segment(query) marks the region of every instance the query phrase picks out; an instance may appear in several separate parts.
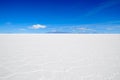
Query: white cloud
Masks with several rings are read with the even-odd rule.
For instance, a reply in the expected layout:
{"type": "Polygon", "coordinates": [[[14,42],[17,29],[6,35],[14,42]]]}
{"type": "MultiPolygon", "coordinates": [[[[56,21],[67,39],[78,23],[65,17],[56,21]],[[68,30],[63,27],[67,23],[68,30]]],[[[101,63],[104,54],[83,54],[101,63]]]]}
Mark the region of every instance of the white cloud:
{"type": "Polygon", "coordinates": [[[40,29],[43,28],[41,29],[48,27],[46,25],[36,24],[34,25],[33,25],[29,28],[32,29],[40,29]]]}

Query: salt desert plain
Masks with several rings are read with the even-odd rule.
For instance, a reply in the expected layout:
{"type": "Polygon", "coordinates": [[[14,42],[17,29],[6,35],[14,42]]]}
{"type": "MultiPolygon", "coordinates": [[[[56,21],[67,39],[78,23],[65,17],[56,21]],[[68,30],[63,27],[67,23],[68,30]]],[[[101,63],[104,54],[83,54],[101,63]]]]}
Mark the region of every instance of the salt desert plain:
{"type": "Polygon", "coordinates": [[[118,34],[0,34],[0,80],[120,80],[120,35],[118,34]]]}

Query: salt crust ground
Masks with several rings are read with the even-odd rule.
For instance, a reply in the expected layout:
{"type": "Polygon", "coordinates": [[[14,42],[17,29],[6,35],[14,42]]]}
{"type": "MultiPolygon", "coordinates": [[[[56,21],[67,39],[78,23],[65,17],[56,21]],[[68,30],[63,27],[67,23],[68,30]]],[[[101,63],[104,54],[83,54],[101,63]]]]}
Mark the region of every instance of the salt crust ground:
{"type": "Polygon", "coordinates": [[[0,80],[120,80],[120,35],[118,34],[0,34],[0,80]]]}

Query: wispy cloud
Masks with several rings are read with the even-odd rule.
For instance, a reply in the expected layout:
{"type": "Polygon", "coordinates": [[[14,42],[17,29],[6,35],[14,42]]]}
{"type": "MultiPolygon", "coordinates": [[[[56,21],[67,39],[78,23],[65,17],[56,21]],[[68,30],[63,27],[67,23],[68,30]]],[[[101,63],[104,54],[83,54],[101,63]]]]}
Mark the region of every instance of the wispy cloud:
{"type": "Polygon", "coordinates": [[[107,28],[105,29],[107,30],[113,30],[113,28],[109,27],[107,28]]]}
{"type": "Polygon", "coordinates": [[[105,23],[107,24],[103,23],[105,24],[100,23],[102,24],[87,24],[75,26],[71,28],[72,32],[75,33],[120,33],[120,24],[111,24],[113,23],[109,24],[105,23]]]}
{"type": "Polygon", "coordinates": [[[7,22],[4,24],[8,25],[12,25],[12,23],[11,22],[7,22]]]}
{"type": "Polygon", "coordinates": [[[88,12],[85,16],[90,16],[96,14],[105,9],[120,3],[120,1],[118,0],[110,0],[106,1],[100,4],[100,5],[88,12]]]}
{"type": "Polygon", "coordinates": [[[67,31],[65,27],[66,26],[58,26],[60,27],[53,28],[49,28],[49,30],[45,33],[53,33],[57,34],[62,33],[70,33],[69,30],[69,28],[67,28],[67,31]]]}
{"type": "Polygon", "coordinates": [[[34,25],[33,25],[30,27],[28,28],[33,29],[41,29],[42,28],[43,29],[47,27],[46,25],[36,24],[34,25]]]}
{"type": "Polygon", "coordinates": [[[114,30],[118,31],[119,30],[120,32],[120,25],[116,25],[114,26],[110,26],[105,29],[108,30],[114,30]]]}
{"type": "Polygon", "coordinates": [[[110,21],[106,23],[110,24],[120,24],[120,20],[116,20],[114,21],[110,21]]]}
{"type": "Polygon", "coordinates": [[[78,28],[76,28],[82,31],[92,31],[93,29],[82,27],[78,28]]]}
{"type": "Polygon", "coordinates": [[[119,23],[118,25],[119,21],[111,22],[113,21],[106,23],[93,24],[89,24],[75,25],[58,26],[53,26],[55,27],[51,26],[47,25],[49,26],[37,24],[33,25],[29,26],[31,25],[14,25],[12,24],[11,26],[13,27],[10,27],[6,26],[6,30],[4,31],[9,32],[10,32],[10,31],[14,33],[18,31],[19,34],[19,32],[21,33],[25,33],[23,32],[30,33],[120,33],[120,25],[119,23]],[[15,26],[16,26],[18,27],[16,28],[15,26]]]}
{"type": "Polygon", "coordinates": [[[23,28],[21,28],[18,30],[25,31],[27,30],[23,28]]]}
{"type": "MultiPolygon", "coordinates": [[[[87,27],[77,27],[76,30],[81,33],[93,33],[97,31],[90,26],[87,27]]],[[[74,29],[74,31],[75,31],[75,30],[74,29]]]]}

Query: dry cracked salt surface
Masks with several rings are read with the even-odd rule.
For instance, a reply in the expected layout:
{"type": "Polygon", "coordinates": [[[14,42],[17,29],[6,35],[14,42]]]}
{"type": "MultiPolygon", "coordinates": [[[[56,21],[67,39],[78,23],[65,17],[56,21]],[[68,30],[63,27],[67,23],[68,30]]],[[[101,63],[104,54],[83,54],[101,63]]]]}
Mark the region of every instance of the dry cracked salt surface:
{"type": "Polygon", "coordinates": [[[0,34],[0,80],[120,80],[120,35],[118,34],[0,34]]]}

